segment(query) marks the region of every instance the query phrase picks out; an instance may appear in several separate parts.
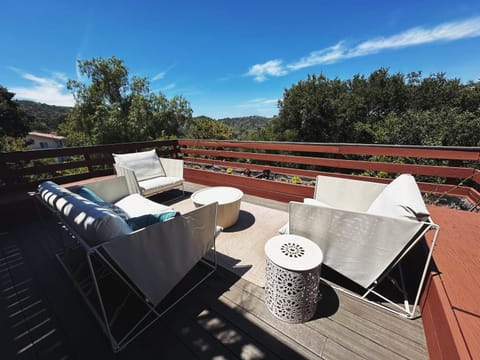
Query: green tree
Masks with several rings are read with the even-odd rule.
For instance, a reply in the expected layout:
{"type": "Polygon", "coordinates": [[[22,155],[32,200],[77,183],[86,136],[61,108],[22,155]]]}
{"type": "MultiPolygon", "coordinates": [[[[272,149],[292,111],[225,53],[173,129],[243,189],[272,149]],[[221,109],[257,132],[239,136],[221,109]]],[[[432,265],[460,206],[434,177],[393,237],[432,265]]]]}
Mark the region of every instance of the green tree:
{"type": "Polygon", "coordinates": [[[232,139],[232,128],[222,122],[203,116],[194,119],[193,123],[187,135],[188,138],[197,139],[209,139],[224,140],[228,140],[232,139]]]}
{"type": "Polygon", "coordinates": [[[97,58],[78,62],[80,74],[90,80],[88,84],[73,80],[67,81],[67,88],[73,93],[76,103],[67,117],[67,121],[60,128],[60,132],[66,135],[66,142],[70,145],[80,145],[143,141],[182,135],[188,128],[192,120],[192,111],[187,100],[180,96],[176,96],[169,100],[161,93],[155,94],[150,91],[149,82],[146,78],[135,77],[129,78],[128,70],[122,60],[112,57],[107,59],[97,58]]]}
{"type": "Polygon", "coordinates": [[[400,73],[392,74],[385,68],[380,68],[366,77],[358,74],[349,80],[329,79],[322,75],[311,75],[284,91],[283,99],[279,103],[279,115],[254,135],[265,140],[294,141],[411,144],[428,145],[453,145],[476,146],[478,142],[480,111],[480,82],[472,82],[463,85],[459,79],[447,79],[444,73],[433,74],[423,79],[421,72],[414,72],[404,75],[400,73]]]}
{"type": "Polygon", "coordinates": [[[0,85],[0,151],[11,151],[24,149],[26,146],[24,139],[25,135],[30,131],[29,123],[32,121],[32,117],[27,115],[24,111],[19,108],[17,101],[13,100],[15,94],[9,91],[4,87],[0,85]]]}

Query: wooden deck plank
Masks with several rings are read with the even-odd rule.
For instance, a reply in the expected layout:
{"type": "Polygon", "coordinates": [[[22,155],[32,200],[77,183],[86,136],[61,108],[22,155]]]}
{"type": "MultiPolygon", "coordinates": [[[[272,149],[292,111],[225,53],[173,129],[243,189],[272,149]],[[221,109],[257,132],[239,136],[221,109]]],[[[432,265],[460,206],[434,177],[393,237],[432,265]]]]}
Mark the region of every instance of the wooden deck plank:
{"type": "MultiPolygon", "coordinates": [[[[235,277],[225,276],[226,270],[219,268],[215,274],[191,297],[185,298],[179,306],[179,310],[186,312],[191,317],[195,318],[196,323],[215,338],[239,358],[254,358],[285,359],[284,355],[288,348],[279,346],[281,343],[269,335],[262,329],[261,331],[253,324],[249,321],[245,321],[244,314],[240,316],[235,316],[235,309],[224,306],[223,298],[225,297],[220,294],[225,292],[225,283],[232,284],[240,278],[235,277]],[[220,287],[215,287],[215,283],[219,283],[220,287]],[[279,349],[280,347],[281,351],[273,351],[279,349]]],[[[288,359],[295,358],[294,352],[290,352],[288,359]]]]}
{"type": "MultiPolygon", "coordinates": [[[[228,292],[225,292],[223,296],[236,305],[239,310],[250,313],[276,329],[284,335],[292,339],[297,343],[297,347],[303,347],[310,350],[312,352],[321,356],[324,346],[327,337],[309,328],[303,324],[293,324],[287,323],[273,316],[266,307],[263,300],[256,297],[235,284],[228,292]]],[[[208,285],[217,286],[213,282],[209,282],[208,285]]]]}
{"type": "Polygon", "coordinates": [[[199,306],[203,306],[207,307],[224,319],[227,319],[245,334],[247,334],[259,348],[266,349],[266,353],[284,359],[320,359],[320,357],[308,349],[298,346],[298,343],[283,334],[269,324],[261,320],[253,314],[244,311],[223,295],[219,297],[216,294],[217,284],[230,283],[232,278],[241,281],[241,279],[223,269],[220,268],[214,276],[206,282],[204,290],[195,293],[195,296],[185,300],[186,306],[192,309],[199,306]],[[200,302],[207,305],[199,305],[200,302]],[[215,289],[213,292],[209,289],[215,289]]]}
{"type": "Polygon", "coordinates": [[[202,327],[197,324],[195,320],[188,317],[177,307],[173,310],[171,314],[167,315],[166,326],[168,326],[182,342],[187,347],[201,359],[236,359],[236,357],[215,339],[210,333],[205,331],[202,327]]]}
{"type": "MultiPolygon", "coordinates": [[[[414,341],[404,336],[413,328],[418,328],[418,324],[413,327],[409,326],[410,320],[402,319],[398,317],[394,318],[389,314],[385,312],[380,314],[380,318],[387,318],[391,322],[397,322],[398,324],[404,324],[406,328],[401,330],[399,325],[396,328],[398,332],[395,332],[389,329],[387,324],[380,325],[370,321],[370,318],[376,318],[372,314],[366,313],[361,317],[350,311],[352,304],[362,307],[368,307],[377,310],[375,307],[361,302],[339,292],[341,308],[337,311],[327,317],[323,317],[322,312],[322,306],[329,307],[328,303],[334,299],[324,299],[319,302],[319,307],[316,318],[312,321],[307,322],[305,325],[315,330],[320,334],[324,334],[331,341],[334,332],[341,332],[336,336],[339,338],[346,338],[353,341],[357,341],[361,344],[370,344],[373,353],[379,352],[379,358],[386,356],[385,352],[389,354],[392,358],[399,357],[399,358],[424,359],[428,357],[425,346],[425,342],[420,339],[414,341]],[[325,321],[327,318],[334,321],[335,325],[325,321]],[[325,327],[329,327],[333,333],[329,331],[325,331],[325,327]],[[344,301],[350,305],[345,307],[344,301]]],[[[236,286],[240,287],[247,292],[263,301],[263,289],[256,286],[241,279],[236,286]]],[[[338,345],[342,348],[352,349],[353,342],[339,342],[338,345]]],[[[369,350],[361,348],[356,354],[370,358],[369,350]]],[[[331,342],[328,346],[332,347],[331,342]]]]}
{"type": "Polygon", "coordinates": [[[263,299],[259,299],[255,295],[247,294],[238,287],[233,287],[225,296],[242,308],[276,327],[280,331],[286,335],[296,339],[300,345],[310,349],[314,352],[322,356],[325,345],[324,343],[327,338],[363,357],[382,359],[388,358],[393,359],[400,359],[405,357],[399,355],[380,345],[372,341],[368,338],[345,327],[328,318],[318,318],[304,324],[288,324],[276,318],[268,311],[264,305],[263,299]]]}

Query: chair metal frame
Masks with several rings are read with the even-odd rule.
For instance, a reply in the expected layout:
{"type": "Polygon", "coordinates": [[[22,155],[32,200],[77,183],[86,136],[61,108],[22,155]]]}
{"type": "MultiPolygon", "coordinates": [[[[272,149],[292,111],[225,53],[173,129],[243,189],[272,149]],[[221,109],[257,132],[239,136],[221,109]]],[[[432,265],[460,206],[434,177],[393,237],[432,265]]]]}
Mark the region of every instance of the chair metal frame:
{"type": "Polygon", "coordinates": [[[440,228],[440,226],[432,222],[422,222],[426,225],[420,232],[401,253],[394,262],[389,265],[378,279],[370,286],[366,290],[363,294],[359,294],[329,282],[329,285],[336,289],[353,297],[369,303],[393,313],[411,319],[418,317],[416,313],[418,303],[419,303],[422,290],[426,280],[436,242],[440,228]],[[408,299],[408,293],[405,287],[405,283],[401,263],[401,261],[425,235],[430,230],[435,231],[427,255],[413,303],[411,305],[408,299]],[[403,306],[402,306],[375,290],[375,289],[385,278],[389,278],[393,284],[403,295],[403,306]],[[400,278],[400,284],[397,283],[396,280],[390,277],[389,273],[398,266],[400,278]],[[368,297],[371,293],[391,306],[376,301],[370,300],[368,297]]]}

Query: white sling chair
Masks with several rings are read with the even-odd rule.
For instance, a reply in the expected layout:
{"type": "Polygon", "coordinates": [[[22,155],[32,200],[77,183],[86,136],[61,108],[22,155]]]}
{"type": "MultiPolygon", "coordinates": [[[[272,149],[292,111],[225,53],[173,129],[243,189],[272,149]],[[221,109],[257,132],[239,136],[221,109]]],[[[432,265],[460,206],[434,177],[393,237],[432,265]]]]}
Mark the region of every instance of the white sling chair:
{"type": "Polygon", "coordinates": [[[420,191],[411,175],[402,175],[388,185],[363,181],[321,176],[316,178],[315,198],[301,203],[293,202],[289,203],[289,233],[307,237],[319,245],[323,252],[323,263],[365,289],[364,293],[360,295],[343,288],[335,288],[408,318],[413,318],[430,262],[439,228],[431,219],[421,197],[420,191]],[[402,289],[405,303],[401,306],[376,290],[377,286],[403,258],[423,237],[428,230],[436,231],[424,265],[413,305],[409,304],[404,285],[402,289]],[[386,304],[368,299],[370,293],[380,297],[386,304]]]}
{"type": "MultiPolygon", "coordinates": [[[[162,222],[157,223],[135,230],[130,229],[124,220],[101,205],[95,204],[51,182],[41,184],[37,196],[38,200],[57,216],[65,232],[63,250],[56,255],[60,262],[99,322],[110,341],[114,353],[124,349],[127,345],[213,273],[216,269],[215,239],[220,230],[216,225],[217,203],[212,203],[162,222]],[[199,261],[207,266],[208,272],[187,289],[180,289],[181,294],[170,295],[172,291],[199,261]],[[143,304],[144,311],[135,314],[134,319],[130,320],[130,314],[125,311],[127,302],[133,301],[137,304],[143,304]],[[122,289],[124,295],[112,297],[112,289],[122,289]],[[213,263],[203,258],[209,251],[213,251],[213,263]],[[172,299],[166,304],[160,304],[169,294],[172,299]],[[125,323],[124,318],[128,314],[129,323],[125,323]]],[[[129,193],[125,178],[117,177],[85,185],[107,201],[118,204],[118,200],[127,197],[141,202],[140,207],[148,207],[149,200],[129,193]]],[[[152,201],[150,207],[155,205],[152,201]]]]}

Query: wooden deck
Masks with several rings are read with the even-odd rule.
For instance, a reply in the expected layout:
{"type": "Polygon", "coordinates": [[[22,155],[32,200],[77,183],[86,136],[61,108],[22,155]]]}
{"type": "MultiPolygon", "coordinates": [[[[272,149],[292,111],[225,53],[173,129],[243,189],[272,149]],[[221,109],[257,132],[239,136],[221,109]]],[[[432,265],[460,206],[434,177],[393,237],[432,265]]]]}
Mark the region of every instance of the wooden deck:
{"type": "MultiPolygon", "coordinates": [[[[106,337],[54,257],[54,251],[50,236],[56,229],[37,221],[1,234],[0,239],[0,359],[148,359],[152,358],[203,359],[350,359],[354,358],[377,359],[428,359],[422,319],[405,320],[335,291],[325,283],[321,288],[322,297],[314,319],[304,324],[293,325],[278,320],[264,306],[263,289],[221,268],[210,278],[120,353],[113,355],[106,337]]],[[[246,196],[245,200],[284,210],[287,204],[246,196]]],[[[191,279],[204,270],[198,265],[179,287],[189,286],[191,279]]]]}
{"type": "MultiPolygon", "coordinates": [[[[438,207],[431,207],[430,211],[433,219],[442,225],[433,255],[436,267],[424,292],[422,304],[422,311],[430,357],[437,359],[480,359],[480,280],[477,273],[480,268],[480,250],[479,246],[480,232],[480,214],[438,207]]],[[[427,241],[431,242],[431,237],[427,236],[427,241]]]]}

